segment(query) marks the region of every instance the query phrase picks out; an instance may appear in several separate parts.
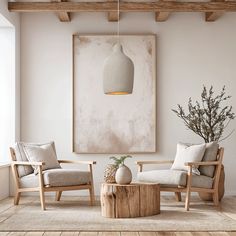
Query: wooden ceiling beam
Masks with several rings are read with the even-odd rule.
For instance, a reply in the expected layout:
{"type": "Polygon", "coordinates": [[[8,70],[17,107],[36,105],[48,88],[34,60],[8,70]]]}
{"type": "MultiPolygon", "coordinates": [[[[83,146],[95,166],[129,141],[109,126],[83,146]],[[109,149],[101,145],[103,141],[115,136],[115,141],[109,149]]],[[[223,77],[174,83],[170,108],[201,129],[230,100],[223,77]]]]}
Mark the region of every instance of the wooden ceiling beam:
{"type": "Polygon", "coordinates": [[[168,12],[156,12],[155,14],[155,18],[156,22],[163,22],[165,21],[170,17],[168,16],[172,13],[168,12]]]}
{"type": "Polygon", "coordinates": [[[70,13],[66,12],[58,12],[60,13],[56,13],[58,17],[61,22],[70,22],[71,20],[70,13]]]}
{"type": "MultiPolygon", "coordinates": [[[[224,13],[220,11],[218,12],[206,12],[205,15],[205,20],[208,22],[212,22],[216,20],[222,16],[223,14],[224,13]]],[[[212,2],[224,2],[224,0],[212,0],[212,2]]]]}
{"type": "MultiPolygon", "coordinates": [[[[166,21],[169,17],[171,13],[169,12],[162,12],[160,11],[155,13],[155,18],[156,22],[162,22],[166,21]]],[[[159,0],[162,1],[167,1],[165,0],[159,0]]]]}
{"type": "MultiPolygon", "coordinates": [[[[117,10],[116,11],[112,11],[108,12],[108,21],[113,22],[117,22],[119,20],[120,14],[118,14],[118,4],[117,6],[117,10]]],[[[116,2],[117,5],[118,3],[118,1],[116,0],[107,0],[109,1],[116,2]]]]}
{"type": "Polygon", "coordinates": [[[207,22],[211,22],[215,21],[223,15],[223,12],[206,12],[205,15],[205,19],[207,22]]]}
{"type": "MultiPolygon", "coordinates": [[[[56,12],[56,14],[61,22],[70,22],[71,20],[70,13],[65,11],[59,11],[61,12],[56,12]]],[[[68,2],[68,0],[53,0],[50,2],[68,2]]]]}
{"type": "MultiPolygon", "coordinates": [[[[156,2],[120,2],[120,12],[223,12],[236,12],[236,1],[214,2],[189,2],[160,1],[156,2]]],[[[9,11],[14,12],[106,12],[117,11],[117,4],[114,2],[108,1],[110,2],[8,2],[8,7],[9,11]]]]}

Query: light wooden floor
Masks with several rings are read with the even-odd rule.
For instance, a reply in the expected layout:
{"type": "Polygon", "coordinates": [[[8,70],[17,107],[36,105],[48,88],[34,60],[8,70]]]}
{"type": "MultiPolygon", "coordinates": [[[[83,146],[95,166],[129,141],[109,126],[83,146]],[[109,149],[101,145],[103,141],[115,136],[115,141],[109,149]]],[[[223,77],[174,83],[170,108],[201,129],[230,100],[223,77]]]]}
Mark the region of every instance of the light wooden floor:
{"type": "Polygon", "coordinates": [[[0,236],[6,236],[4,235],[11,236],[236,236],[236,232],[176,232],[178,233],[170,232],[0,232],[0,236]]]}

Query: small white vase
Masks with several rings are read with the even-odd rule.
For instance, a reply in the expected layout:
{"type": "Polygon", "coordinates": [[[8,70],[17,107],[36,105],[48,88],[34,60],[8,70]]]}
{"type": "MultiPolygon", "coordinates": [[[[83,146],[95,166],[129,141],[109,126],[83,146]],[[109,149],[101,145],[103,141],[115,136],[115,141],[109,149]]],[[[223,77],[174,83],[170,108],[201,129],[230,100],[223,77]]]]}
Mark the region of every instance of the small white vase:
{"type": "Polygon", "coordinates": [[[132,174],[130,169],[125,165],[121,165],[116,172],[115,178],[116,182],[116,183],[121,184],[130,184],[132,180],[132,174]]]}

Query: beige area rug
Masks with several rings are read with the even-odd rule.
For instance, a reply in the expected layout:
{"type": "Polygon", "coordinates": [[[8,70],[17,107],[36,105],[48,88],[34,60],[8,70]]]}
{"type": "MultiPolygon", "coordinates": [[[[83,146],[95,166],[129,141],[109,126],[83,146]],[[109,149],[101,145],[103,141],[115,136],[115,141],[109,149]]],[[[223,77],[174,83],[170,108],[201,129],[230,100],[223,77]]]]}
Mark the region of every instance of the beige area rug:
{"type": "Polygon", "coordinates": [[[12,206],[13,199],[7,199],[0,202],[0,231],[41,231],[91,231],[236,231],[236,218],[234,218],[236,213],[236,198],[233,197],[224,199],[221,207],[217,209],[209,203],[205,203],[195,198],[189,212],[184,211],[184,202],[175,202],[174,198],[170,197],[162,197],[161,202],[161,214],[155,216],[127,219],[116,219],[102,218],[99,205],[91,207],[86,201],[78,201],[78,198],[72,197],[62,197],[61,202],[56,202],[51,197],[46,199],[47,211],[41,211],[39,198],[35,197],[23,197],[19,206],[12,206]],[[231,202],[230,206],[226,206],[231,202]]]}

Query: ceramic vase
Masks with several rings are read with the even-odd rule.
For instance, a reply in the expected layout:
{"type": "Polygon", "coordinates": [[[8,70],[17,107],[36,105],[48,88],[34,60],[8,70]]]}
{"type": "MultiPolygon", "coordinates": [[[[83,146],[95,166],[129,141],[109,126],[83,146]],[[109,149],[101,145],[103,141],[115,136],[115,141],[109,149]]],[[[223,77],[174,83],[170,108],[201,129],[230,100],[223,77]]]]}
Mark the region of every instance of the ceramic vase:
{"type": "Polygon", "coordinates": [[[115,178],[116,172],[118,168],[119,167],[113,164],[109,164],[105,169],[104,174],[104,181],[107,183],[114,183],[116,182],[115,178]]]}
{"type": "Polygon", "coordinates": [[[121,184],[130,184],[132,180],[132,174],[130,169],[125,165],[121,165],[116,172],[115,177],[116,183],[121,184]]]}

